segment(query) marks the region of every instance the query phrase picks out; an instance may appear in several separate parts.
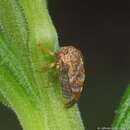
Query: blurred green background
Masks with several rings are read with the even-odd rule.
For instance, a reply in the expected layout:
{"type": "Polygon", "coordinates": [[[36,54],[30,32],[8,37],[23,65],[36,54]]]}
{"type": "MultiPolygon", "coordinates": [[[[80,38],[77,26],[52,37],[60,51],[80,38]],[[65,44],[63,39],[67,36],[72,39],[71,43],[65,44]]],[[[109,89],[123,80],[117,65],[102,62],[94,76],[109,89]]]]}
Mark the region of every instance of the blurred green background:
{"type": "MultiPolygon", "coordinates": [[[[130,43],[130,12],[129,5],[128,1],[124,1],[120,3],[119,1],[112,1],[106,2],[93,0],[88,2],[87,0],[54,0],[49,2],[49,6],[50,14],[55,25],[59,36],[60,46],[69,45],[73,45],[78,48],[82,50],[87,68],[86,81],[83,92],[81,98],[79,102],[79,107],[84,124],[86,129],[95,130],[99,127],[110,127],[112,123],[114,117],[115,111],[118,106],[122,96],[129,83],[130,79],[130,43]]],[[[0,106],[0,130],[21,130],[19,123],[14,113],[9,109],[1,105],[0,106]]]]}

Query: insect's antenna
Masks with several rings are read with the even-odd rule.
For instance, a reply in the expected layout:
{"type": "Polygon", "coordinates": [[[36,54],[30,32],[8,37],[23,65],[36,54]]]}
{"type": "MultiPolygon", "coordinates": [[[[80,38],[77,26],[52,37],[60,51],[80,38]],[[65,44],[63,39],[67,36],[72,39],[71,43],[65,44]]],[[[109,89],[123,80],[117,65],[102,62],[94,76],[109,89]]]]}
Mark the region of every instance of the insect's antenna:
{"type": "Polygon", "coordinates": [[[54,56],[56,54],[50,50],[49,49],[42,46],[43,45],[39,43],[38,46],[41,50],[43,53],[47,53],[49,55],[54,56]]]}

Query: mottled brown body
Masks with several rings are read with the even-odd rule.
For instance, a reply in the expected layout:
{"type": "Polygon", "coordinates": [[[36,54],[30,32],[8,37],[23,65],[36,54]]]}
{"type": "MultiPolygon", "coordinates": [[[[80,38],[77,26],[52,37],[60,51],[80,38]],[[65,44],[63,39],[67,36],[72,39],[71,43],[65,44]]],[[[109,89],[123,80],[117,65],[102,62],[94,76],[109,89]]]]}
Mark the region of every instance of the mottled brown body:
{"type": "Polygon", "coordinates": [[[85,76],[85,71],[83,61],[82,55],[80,51],[74,47],[72,46],[69,46],[65,47],[61,47],[59,51],[56,53],[57,59],[56,67],[59,71],[60,80],[62,85],[63,94],[67,99],[66,106],[71,106],[76,102],[79,100],[81,92],[84,84],[85,76]]]}

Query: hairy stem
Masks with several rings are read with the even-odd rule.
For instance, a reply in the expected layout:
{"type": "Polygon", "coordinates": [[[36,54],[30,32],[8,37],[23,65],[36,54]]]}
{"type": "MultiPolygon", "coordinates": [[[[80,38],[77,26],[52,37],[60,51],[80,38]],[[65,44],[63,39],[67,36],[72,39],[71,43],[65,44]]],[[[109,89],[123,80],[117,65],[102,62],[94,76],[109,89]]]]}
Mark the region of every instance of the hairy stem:
{"type": "Polygon", "coordinates": [[[20,122],[23,129],[26,130],[80,130],[84,129],[77,106],[75,105],[69,109],[64,108],[64,99],[61,92],[61,87],[58,79],[58,75],[55,69],[49,70],[42,73],[37,71],[40,63],[45,64],[45,65],[55,61],[55,57],[49,56],[46,54],[43,55],[40,48],[38,46],[39,43],[52,51],[56,51],[58,48],[58,40],[56,31],[53,25],[47,9],[47,4],[46,0],[0,0],[0,102],[11,108],[16,114],[20,122]]]}

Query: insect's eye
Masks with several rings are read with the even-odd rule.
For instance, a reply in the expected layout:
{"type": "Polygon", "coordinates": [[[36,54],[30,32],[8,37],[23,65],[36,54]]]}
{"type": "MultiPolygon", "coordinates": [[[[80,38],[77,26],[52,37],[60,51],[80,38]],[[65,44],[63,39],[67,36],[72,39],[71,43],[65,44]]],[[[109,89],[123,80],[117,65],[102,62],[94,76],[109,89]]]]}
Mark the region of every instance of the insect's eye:
{"type": "Polygon", "coordinates": [[[58,55],[61,57],[64,57],[65,54],[62,52],[58,55]]]}

